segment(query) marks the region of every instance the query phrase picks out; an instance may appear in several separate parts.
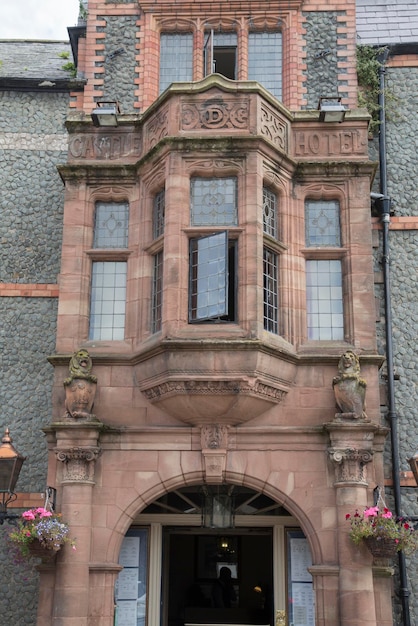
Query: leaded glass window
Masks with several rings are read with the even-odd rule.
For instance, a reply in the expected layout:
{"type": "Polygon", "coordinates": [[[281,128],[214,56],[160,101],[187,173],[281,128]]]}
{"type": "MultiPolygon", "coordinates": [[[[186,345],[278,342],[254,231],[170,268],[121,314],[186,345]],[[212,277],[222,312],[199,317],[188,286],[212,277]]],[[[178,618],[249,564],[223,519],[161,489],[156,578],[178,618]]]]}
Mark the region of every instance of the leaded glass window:
{"type": "Polygon", "coordinates": [[[101,261],[92,263],[91,303],[90,308],[90,328],[89,339],[94,340],[124,340],[125,319],[127,263],[123,261],[101,261]]]}
{"type": "Polygon", "coordinates": [[[228,232],[224,231],[207,237],[194,238],[190,240],[190,269],[189,302],[189,321],[217,320],[234,321],[235,315],[236,279],[235,275],[236,259],[236,242],[228,239],[228,232]]]}
{"type": "Polygon", "coordinates": [[[276,239],[278,238],[278,226],[277,203],[277,196],[272,191],[267,188],[263,188],[263,229],[264,233],[276,239]]]}
{"type": "Polygon", "coordinates": [[[153,238],[156,239],[164,233],[165,209],[165,191],[161,190],[154,198],[153,209],[153,238]]]}
{"type": "Polygon", "coordinates": [[[152,294],[152,305],[151,324],[153,333],[157,332],[161,330],[162,320],[162,300],[163,292],[162,288],[163,270],[163,250],[153,256],[153,271],[152,294]]]}
{"type": "Polygon", "coordinates": [[[96,204],[93,248],[126,248],[128,244],[128,226],[129,212],[127,203],[103,203],[101,202],[96,204]]]}
{"type": "Polygon", "coordinates": [[[248,79],[257,81],[272,93],[276,98],[281,99],[282,95],[282,35],[278,32],[250,32],[248,40],[248,79]]]}
{"type": "Polygon", "coordinates": [[[344,334],[342,270],[341,260],[306,260],[306,269],[307,309],[308,340],[344,340],[344,334]]]}
{"type": "Polygon", "coordinates": [[[193,37],[192,33],[162,33],[160,39],[160,94],[173,82],[193,81],[193,37]]]}
{"type": "Polygon", "coordinates": [[[273,333],[278,333],[278,255],[267,248],[264,248],[263,253],[263,282],[264,304],[264,312],[263,316],[264,320],[264,329],[273,333]]]}
{"type": "Polygon", "coordinates": [[[194,226],[228,226],[237,225],[238,221],[237,208],[237,179],[234,177],[226,178],[193,178],[191,182],[191,224],[194,226]]]}
{"type": "Polygon", "coordinates": [[[341,247],[340,228],[340,209],[338,201],[326,201],[322,200],[316,201],[311,200],[306,203],[306,246],[311,247],[325,246],[332,247],[341,247]]]}

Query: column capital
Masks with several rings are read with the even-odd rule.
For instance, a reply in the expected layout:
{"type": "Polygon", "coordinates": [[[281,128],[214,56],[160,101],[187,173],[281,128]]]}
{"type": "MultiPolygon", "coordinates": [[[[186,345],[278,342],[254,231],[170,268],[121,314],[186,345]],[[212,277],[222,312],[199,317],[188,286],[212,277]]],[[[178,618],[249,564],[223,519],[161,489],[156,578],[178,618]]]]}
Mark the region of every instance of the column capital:
{"type": "Polygon", "coordinates": [[[100,453],[100,448],[96,447],[73,447],[68,449],[58,448],[54,449],[57,459],[64,464],[63,476],[62,483],[83,483],[94,484],[94,465],[100,453]]]}

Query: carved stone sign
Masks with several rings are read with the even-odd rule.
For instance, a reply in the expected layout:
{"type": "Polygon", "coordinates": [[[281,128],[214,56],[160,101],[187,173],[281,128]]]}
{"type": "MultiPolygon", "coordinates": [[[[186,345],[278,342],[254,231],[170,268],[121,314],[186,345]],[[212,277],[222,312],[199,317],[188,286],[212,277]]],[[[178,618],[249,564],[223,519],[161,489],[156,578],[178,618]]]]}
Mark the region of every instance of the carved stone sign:
{"type": "Polygon", "coordinates": [[[183,102],[181,109],[181,130],[211,129],[244,129],[248,127],[249,121],[249,104],[248,100],[226,99],[222,97],[212,98],[204,102],[183,102]]]}
{"type": "Polygon", "coordinates": [[[92,135],[84,134],[70,136],[69,143],[69,158],[76,159],[113,160],[134,155],[138,157],[141,152],[141,135],[132,133],[128,134],[122,133],[118,134],[106,135],[100,133],[92,135]]]}
{"type": "Polygon", "coordinates": [[[324,131],[319,132],[311,131],[295,131],[294,136],[294,152],[297,157],[339,156],[358,155],[367,155],[368,147],[366,134],[355,130],[339,131],[330,132],[324,131]]]}

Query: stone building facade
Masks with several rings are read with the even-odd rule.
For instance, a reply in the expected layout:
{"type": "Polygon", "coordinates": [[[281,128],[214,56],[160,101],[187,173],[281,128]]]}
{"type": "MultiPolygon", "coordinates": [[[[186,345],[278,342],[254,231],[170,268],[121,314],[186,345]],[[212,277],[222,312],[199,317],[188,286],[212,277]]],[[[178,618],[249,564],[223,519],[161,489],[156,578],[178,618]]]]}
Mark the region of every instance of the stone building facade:
{"type": "MultiPolygon", "coordinates": [[[[12,589],[5,609],[12,623],[46,626],[172,626],[218,623],[326,626],[392,626],[393,577],[389,561],[376,562],[366,548],[349,541],[346,515],[373,503],[374,488],[392,485],[384,460],[388,426],[382,408],[381,375],[384,347],[376,322],[374,246],[379,263],[379,221],[371,219],[370,194],[377,166],[369,155],[368,114],[357,108],[355,2],[262,2],[125,2],[111,3],[89,0],[87,20],[70,33],[79,72],[74,80],[48,67],[49,91],[43,94],[35,80],[2,91],[7,109],[22,101],[21,125],[12,130],[6,116],[2,135],[8,167],[33,177],[24,215],[11,215],[20,186],[14,171],[4,206],[5,259],[0,303],[10,318],[12,344],[5,341],[6,369],[16,398],[5,403],[16,446],[28,457],[19,484],[19,506],[39,503],[45,485],[56,489],[57,505],[76,537],[77,551],[64,546],[53,563],[40,563],[37,617],[14,613],[12,589]],[[231,607],[214,607],[211,589],[222,567],[229,567],[235,588],[231,607]],[[340,97],[346,111],[343,123],[323,121],[317,102],[323,97],[340,97]],[[94,125],[91,114],[118,104],[116,125],[94,125]],[[31,417],[32,442],[27,431],[25,410],[31,417]],[[18,368],[26,373],[27,383],[15,373],[18,368]]],[[[400,215],[396,250],[414,261],[413,227],[407,231],[400,215]]],[[[400,295],[394,325],[413,303],[400,295]]],[[[389,80],[402,82],[393,59],[389,80]]],[[[394,293],[402,294],[401,271],[394,282],[394,293]]],[[[415,507],[413,486],[408,475],[408,498],[415,507]]],[[[407,217],[408,195],[401,185],[407,217]]],[[[406,409],[404,425],[413,419],[406,409]]]]}

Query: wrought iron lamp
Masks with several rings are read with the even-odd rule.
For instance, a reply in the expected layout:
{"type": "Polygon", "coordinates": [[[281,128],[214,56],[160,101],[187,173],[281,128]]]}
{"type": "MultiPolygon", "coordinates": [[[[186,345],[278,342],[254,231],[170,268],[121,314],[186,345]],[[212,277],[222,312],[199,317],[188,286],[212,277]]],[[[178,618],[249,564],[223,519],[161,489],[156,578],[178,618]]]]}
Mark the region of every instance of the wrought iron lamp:
{"type": "Polygon", "coordinates": [[[346,108],[342,105],[340,97],[321,97],[319,101],[318,108],[320,112],[319,117],[319,121],[329,123],[340,123],[344,121],[346,110],[346,108]]]}
{"type": "Polygon", "coordinates": [[[14,491],[21,469],[22,465],[26,458],[21,455],[14,447],[10,436],[10,432],[7,427],[0,447],[0,492],[1,496],[0,505],[0,526],[6,519],[9,523],[13,523],[20,515],[8,513],[7,508],[10,503],[16,500],[17,496],[14,491]]]}
{"type": "Polygon", "coordinates": [[[101,102],[97,102],[97,107],[92,111],[91,116],[94,126],[101,127],[118,127],[118,116],[120,112],[119,104],[115,101],[103,101],[101,102]]]}

